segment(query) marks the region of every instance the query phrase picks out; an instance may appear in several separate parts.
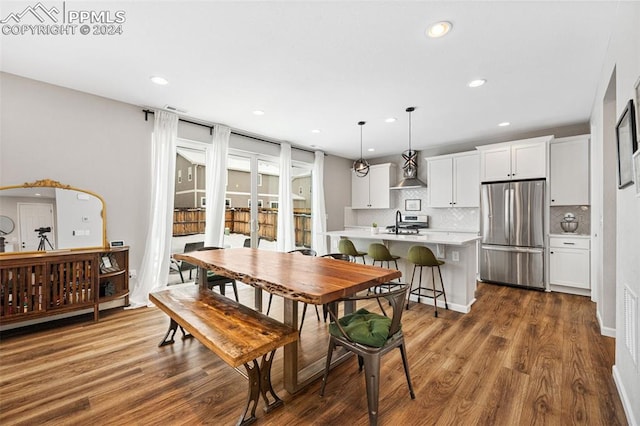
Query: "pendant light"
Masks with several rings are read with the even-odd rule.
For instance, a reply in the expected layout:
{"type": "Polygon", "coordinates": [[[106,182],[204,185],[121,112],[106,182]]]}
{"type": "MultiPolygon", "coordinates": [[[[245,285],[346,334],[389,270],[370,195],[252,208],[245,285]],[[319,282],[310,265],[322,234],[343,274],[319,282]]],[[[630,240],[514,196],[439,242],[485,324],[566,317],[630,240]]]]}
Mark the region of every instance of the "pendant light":
{"type": "Polygon", "coordinates": [[[366,124],[363,120],[357,123],[360,127],[360,158],[353,163],[353,169],[357,177],[364,177],[368,174],[370,166],[368,162],[363,158],[362,149],[362,126],[366,124]]]}
{"type": "Polygon", "coordinates": [[[409,149],[403,152],[402,156],[405,162],[403,166],[403,180],[395,187],[390,189],[413,189],[427,186],[417,178],[418,153],[411,148],[411,114],[415,109],[415,107],[409,107],[405,110],[409,115],[409,149]]]}

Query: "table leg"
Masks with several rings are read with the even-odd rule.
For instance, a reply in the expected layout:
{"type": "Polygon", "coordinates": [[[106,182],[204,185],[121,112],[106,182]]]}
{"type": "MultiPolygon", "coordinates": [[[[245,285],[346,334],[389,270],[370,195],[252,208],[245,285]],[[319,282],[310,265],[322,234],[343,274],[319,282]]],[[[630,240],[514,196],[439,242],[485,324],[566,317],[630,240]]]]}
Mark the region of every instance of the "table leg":
{"type": "MultiPolygon", "coordinates": [[[[293,394],[299,390],[298,377],[298,342],[295,341],[284,346],[284,373],[283,371],[284,386],[287,391],[293,394]]],[[[284,324],[298,330],[298,302],[288,298],[284,298],[284,324]]]]}

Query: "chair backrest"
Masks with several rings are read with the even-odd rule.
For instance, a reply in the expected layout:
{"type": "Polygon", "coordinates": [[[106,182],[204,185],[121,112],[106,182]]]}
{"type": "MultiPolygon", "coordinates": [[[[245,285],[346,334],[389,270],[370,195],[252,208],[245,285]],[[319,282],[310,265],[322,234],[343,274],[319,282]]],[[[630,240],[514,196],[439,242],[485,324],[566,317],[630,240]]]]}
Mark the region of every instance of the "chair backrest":
{"type": "Polygon", "coordinates": [[[223,249],[222,247],[210,246],[206,246],[198,249],[197,251],[203,251],[214,250],[218,250],[223,249]]]}
{"type": "Polygon", "coordinates": [[[287,253],[299,253],[303,255],[310,256],[316,256],[317,254],[315,250],[309,249],[298,249],[290,251],[287,253]]]}
{"type": "Polygon", "coordinates": [[[373,243],[369,245],[368,251],[368,255],[376,261],[382,261],[393,260],[393,259],[387,247],[382,244],[378,243],[373,243]]]}
{"type": "MultiPolygon", "coordinates": [[[[243,247],[248,248],[252,247],[251,246],[251,238],[247,238],[244,240],[243,247]]],[[[262,237],[258,237],[258,239],[257,246],[259,247],[262,237]]]]}
{"type": "Polygon", "coordinates": [[[186,253],[196,251],[204,247],[204,241],[201,241],[197,242],[185,243],[184,253],[186,253]]]}
{"type": "MultiPolygon", "coordinates": [[[[396,285],[400,288],[384,293],[373,293],[367,292],[367,294],[356,295],[340,299],[340,301],[352,301],[372,299],[377,299],[379,305],[384,315],[388,317],[387,312],[382,308],[382,304],[380,299],[384,298],[388,301],[392,308],[391,320],[392,320],[389,332],[389,338],[401,330],[401,320],[404,309],[404,305],[407,291],[409,290],[409,285],[405,283],[399,283],[396,285]]],[[[337,323],[338,320],[333,312],[329,311],[333,321],[337,323]]],[[[337,328],[341,328],[339,324],[337,328]]],[[[346,335],[342,329],[344,335],[346,335]]]]}
{"type": "Polygon", "coordinates": [[[415,246],[410,247],[407,257],[408,261],[416,265],[427,266],[437,266],[439,263],[432,251],[428,247],[415,245],[415,246]]]}
{"type": "Polygon", "coordinates": [[[330,253],[322,256],[323,257],[327,257],[339,260],[348,261],[349,263],[350,259],[349,255],[341,253],[330,253]]]}
{"type": "Polygon", "coordinates": [[[340,239],[339,241],[338,248],[339,252],[350,256],[354,256],[358,255],[357,251],[352,241],[348,239],[340,239]]]}

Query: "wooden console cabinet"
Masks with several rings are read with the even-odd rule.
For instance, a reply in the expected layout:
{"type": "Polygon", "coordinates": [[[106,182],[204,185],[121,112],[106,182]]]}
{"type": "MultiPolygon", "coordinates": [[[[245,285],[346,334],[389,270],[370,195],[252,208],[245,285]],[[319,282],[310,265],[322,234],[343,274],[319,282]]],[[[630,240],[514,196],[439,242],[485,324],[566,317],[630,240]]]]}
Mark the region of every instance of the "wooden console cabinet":
{"type": "Polygon", "coordinates": [[[128,305],[129,290],[128,285],[128,247],[120,248],[76,250],[72,251],[45,252],[4,255],[0,257],[0,324],[18,323],[81,310],[93,309],[95,322],[99,319],[100,304],[118,299],[124,299],[124,305],[128,305]]]}

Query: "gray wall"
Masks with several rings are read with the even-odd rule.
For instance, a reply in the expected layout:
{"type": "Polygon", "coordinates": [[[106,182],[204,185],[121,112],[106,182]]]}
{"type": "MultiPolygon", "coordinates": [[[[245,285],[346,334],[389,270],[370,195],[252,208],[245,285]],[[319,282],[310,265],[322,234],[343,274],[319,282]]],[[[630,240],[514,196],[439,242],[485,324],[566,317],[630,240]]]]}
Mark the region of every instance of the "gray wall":
{"type": "MultiPolygon", "coordinates": [[[[618,190],[616,180],[610,178],[607,159],[616,158],[616,142],[611,130],[630,99],[640,100],[636,98],[634,87],[640,76],[640,2],[619,2],[618,14],[602,69],[591,115],[592,137],[592,149],[600,156],[592,156],[592,199],[604,203],[604,208],[596,208],[592,220],[592,246],[597,254],[592,260],[602,272],[613,260],[607,257],[607,232],[615,232],[615,280],[608,280],[605,272],[596,297],[598,318],[602,328],[614,328],[616,339],[614,377],[627,411],[627,419],[630,424],[640,424],[640,356],[634,361],[626,342],[636,344],[636,351],[640,351],[640,329],[638,316],[631,318],[630,310],[625,313],[624,294],[626,288],[640,300],[640,225],[640,197],[636,197],[634,185],[618,190]],[[610,214],[615,214],[614,224],[608,227],[601,222],[610,214]],[[635,334],[627,335],[626,328],[635,321],[635,334]],[[613,93],[607,92],[613,75],[616,79],[611,88],[613,93]],[[609,201],[609,196],[613,196],[613,200],[609,201]],[[615,205],[615,212],[610,211],[615,205]]],[[[637,316],[640,303],[637,299],[635,308],[637,316]]]]}
{"type": "Polygon", "coordinates": [[[19,184],[47,178],[100,194],[106,202],[107,240],[122,239],[130,246],[130,268],[139,269],[145,244],[147,219],[149,208],[150,174],[150,147],[153,119],[145,122],[144,115],[139,107],[0,72],[0,91],[2,98],[0,109],[0,186],[19,184]]]}

